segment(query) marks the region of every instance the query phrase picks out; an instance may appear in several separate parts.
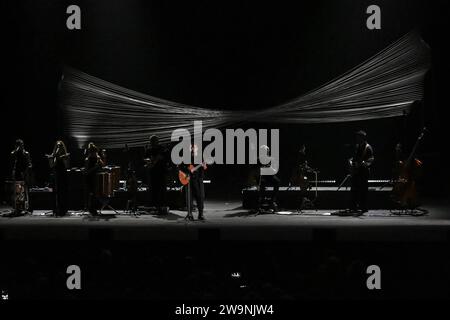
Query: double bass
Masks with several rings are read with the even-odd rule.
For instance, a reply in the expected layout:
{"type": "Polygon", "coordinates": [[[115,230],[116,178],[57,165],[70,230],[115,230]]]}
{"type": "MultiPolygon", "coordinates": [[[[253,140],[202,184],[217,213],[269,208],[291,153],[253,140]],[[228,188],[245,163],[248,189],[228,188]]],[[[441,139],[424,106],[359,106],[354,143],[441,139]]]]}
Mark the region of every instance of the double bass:
{"type": "Polygon", "coordinates": [[[415,158],[416,152],[426,132],[426,128],[423,128],[411,152],[405,161],[398,159],[395,164],[395,174],[398,178],[394,179],[393,190],[393,195],[394,201],[398,203],[401,208],[408,208],[412,209],[418,206],[417,188],[416,181],[422,169],[422,163],[419,159],[415,158]]]}

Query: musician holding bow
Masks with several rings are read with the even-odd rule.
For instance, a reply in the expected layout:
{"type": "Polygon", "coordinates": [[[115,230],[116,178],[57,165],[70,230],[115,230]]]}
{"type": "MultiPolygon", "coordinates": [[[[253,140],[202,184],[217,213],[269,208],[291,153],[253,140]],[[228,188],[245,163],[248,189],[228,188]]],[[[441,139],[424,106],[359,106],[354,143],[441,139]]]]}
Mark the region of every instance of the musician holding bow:
{"type": "Polygon", "coordinates": [[[368,191],[368,181],[370,173],[370,168],[374,160],[374,153],[371,146],[366,139],[367,134],[363,130],[356,132],[356,142],[354,156],[349,160],[351,175],[351,211],[358,212],[362,214],[368,211],[367,201],[368,191]]]}

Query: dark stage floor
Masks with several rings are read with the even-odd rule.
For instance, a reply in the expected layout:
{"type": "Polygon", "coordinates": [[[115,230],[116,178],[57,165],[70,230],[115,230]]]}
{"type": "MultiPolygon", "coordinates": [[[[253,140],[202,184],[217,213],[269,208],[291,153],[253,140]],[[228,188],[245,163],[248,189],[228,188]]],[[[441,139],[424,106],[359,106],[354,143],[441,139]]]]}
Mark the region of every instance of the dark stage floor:
{"type": "Polygon", "coordinates": [[[302,214],[287,212],[276,214],[255,215],[240,208],[240,201],[207,201],[206,206],[207,221],[184,222],[185,211],[174,211],[165,216],[141,215],[115,215],[110,211],[100,218],[74,214],[60,219],[43,215],[46,211],[35,211],[32,215],[10,218],[0,217],[0,237],[5,264],[0,264],[0,287],[6,288],[12,299],[174,299],[230,299],[234,300],[257,299],[278,299],[289,301],[296,299],[363,299],[448,298],[450,283],[448,249],[450,230],[450,208],[446,203],[429,202],[423,207],[430,212],[420,217],[396,216],[385,210],[373,210],[361,217],[330,215],[334,210],[307,211],[302,214]],[[66,267],[74,263],[82,267],[85,275],[83,289],[76,293],[66,289],[66,267]],[[366,289],[367,266],[375,264],[383,270],[382,290],[376,293],[366,289]],[[243,273],[238,280],[229,276],[236,271],[243,273]],[[57,241],[61,239],[74,241],[57,241]]]}
{"type": "Polygon", "coordinates": [[[286,240],[313,241],[317,240],[348,241],[412,241],[439,242],[448,240],[450,232],[450,206],[446,203],[435,201],[429,201],[423,207],[429,213],[422,216],[400,216],[388,210],[372,210],[360,217],[350,216],[336,216],[336,210],[307,210],[301,213],[293,211],[282,211],[277,214],[263,214],[257,215],[247,210],[242,209],[238,201],[215,201],[207,201],[205,213],[207,219],[204,223],[199,221],[189,222],[184,221],[185,211],[172,210],[168,215],[161,216],[146,214],[135,215],[125,214],[120,210],[118,215],[111,211],[103,211],[103,216],[95,217],[74,212],[65,217],[57,218],[50,215],[45,215],[46,211],[36,209],[32,215],[0,218],[0,235],[4,240],[15,239],[56,239],[79,240],[99,239],[104,240],[195,240],[203,238],[218,240],[286,240]]]}

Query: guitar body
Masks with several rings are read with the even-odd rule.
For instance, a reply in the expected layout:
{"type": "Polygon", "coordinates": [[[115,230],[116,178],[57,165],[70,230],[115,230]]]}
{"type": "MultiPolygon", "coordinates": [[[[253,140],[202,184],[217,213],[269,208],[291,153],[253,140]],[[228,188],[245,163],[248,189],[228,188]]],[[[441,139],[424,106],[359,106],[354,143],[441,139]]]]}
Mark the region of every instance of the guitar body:
{"type": "Polygon", "coordinates": [[[204,162],[195,166],[191,164],[188,166],[188,170],[190,173],[189,175],[181,170],[180,169],[178,175],[180,183],[184,186],[190,183],[190,174],[192,174],[200,168],[203,167],[206,169],[206,163],[208,163],[209,162],[204,162]]]}
{"type": "MultiPolygon", "coordinates": [[[[182,185],[184,186],[188,184],[189,184],[190,180],[190,175],[189,175],[181,170],[179,170],[178,175],[179,180],[182,185]]],[[[194,167],[191,163],[188,168],[189,171],[192,172],[194,168],[194,167]]]]}
{"type": "Polygon", "coordinates": [[[421,162],[416,159],[409,166],[405,164],[400,169],[400,173],[397,180],[393,186],[393,192],[395,201],[402,207],[407,208],[414,208],[418,206],[418,198],[416,184],[416,180],[421,170],[421,162]]]}
{"type": "Polygon", "coordinates": [[[418,205],[417,200],[417,195],[416,184],[414,180],[408,181],[404,180],[396,183],[393,188],[393,192],[396,196],[395,195],[395,200],[399,205],[400,207],[405,208],[413,208],[418,205]]]}

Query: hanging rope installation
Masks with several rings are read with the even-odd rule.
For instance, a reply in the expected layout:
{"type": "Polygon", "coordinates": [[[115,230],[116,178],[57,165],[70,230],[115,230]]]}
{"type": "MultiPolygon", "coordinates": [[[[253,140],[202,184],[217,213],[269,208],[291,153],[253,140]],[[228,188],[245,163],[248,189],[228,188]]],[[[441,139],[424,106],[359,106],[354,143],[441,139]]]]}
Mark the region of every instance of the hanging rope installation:
{"type": "Polygon", "coordinates": [[[118,86],[69,67],[65,67],[60,92],[60,105],[65,115],[66,133],[77,141],[80,148],[88,141],[93,141],[105,148],[122,148],[126,143],[130,146],[141,146],[146,144],[150,135],[157,134],[162,142],[169,142],[174,129],[187,129],[192,131],[193,121],[202,121],[204,130],[211,128],[224,128],[245,121],[279,123],[324,123],[357,121],[401,116],[408,112],[413,102],[422,100],[424,76],[430,65],[430,57],[429,48],[417,32],[410,32],[380,52],[343,75],[308,93],[281,105],[258,111],[234,111],[194,107],[154,97],[118,86]]]}

